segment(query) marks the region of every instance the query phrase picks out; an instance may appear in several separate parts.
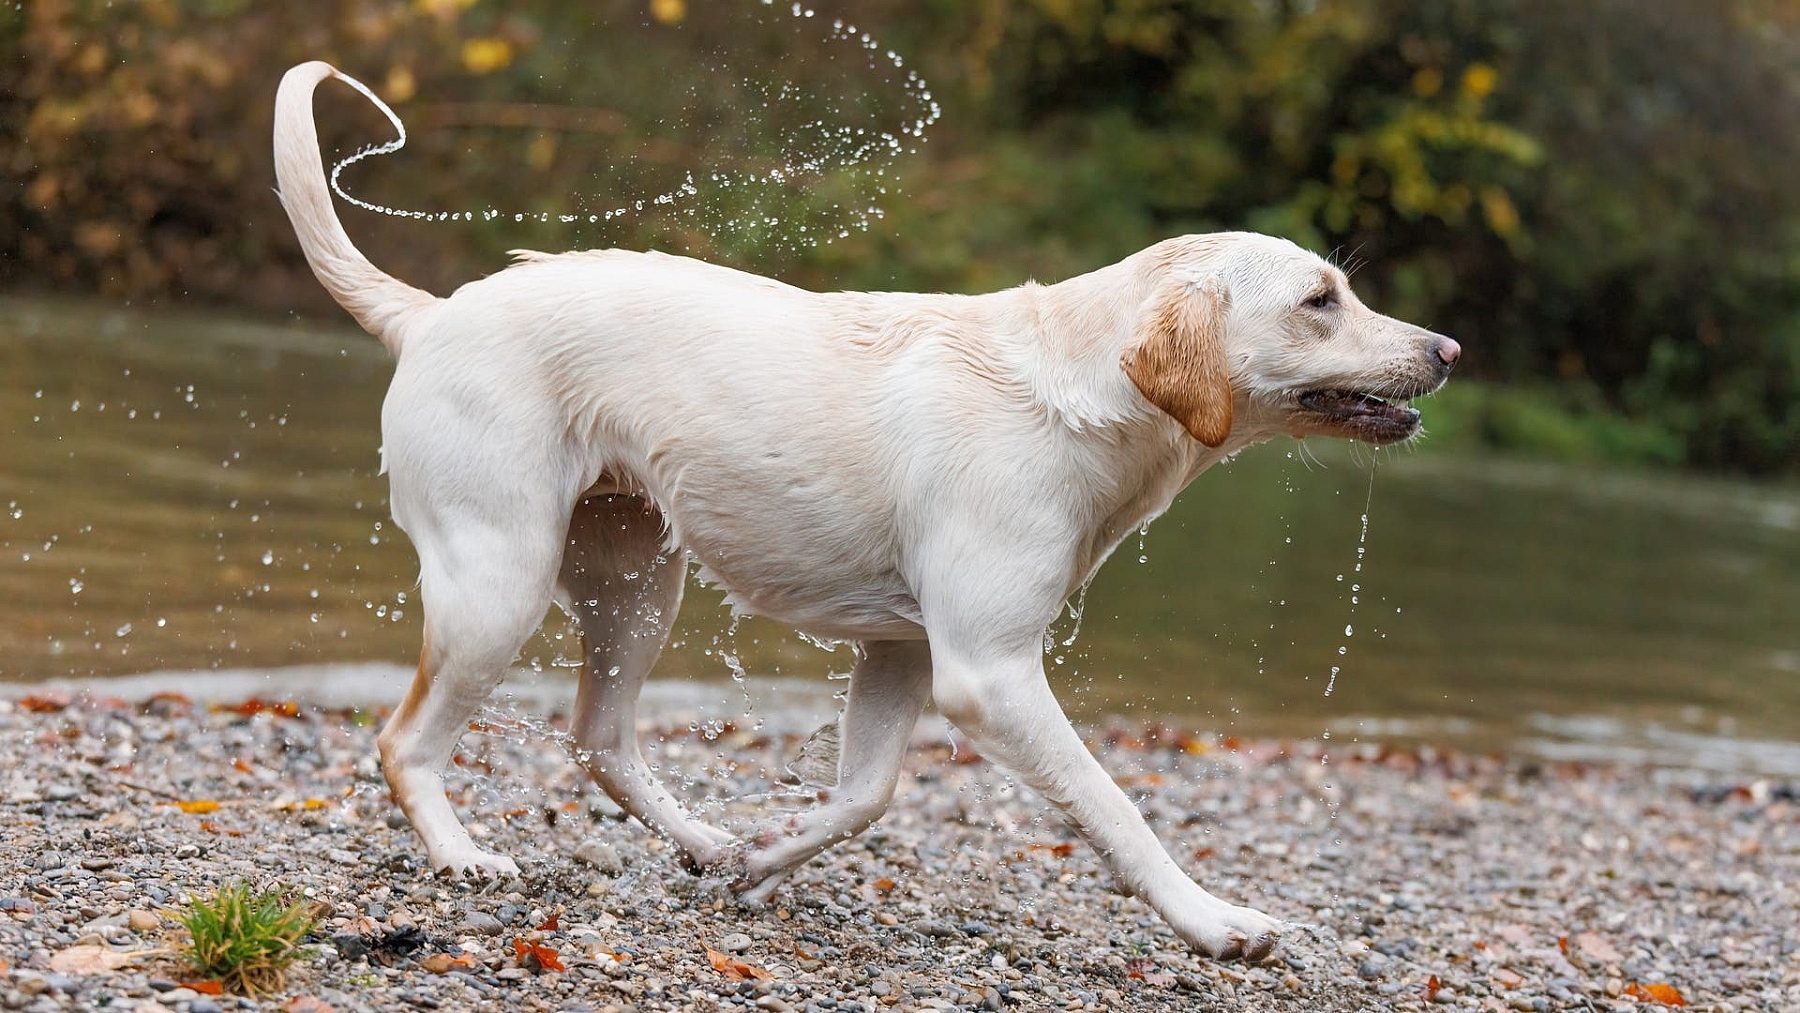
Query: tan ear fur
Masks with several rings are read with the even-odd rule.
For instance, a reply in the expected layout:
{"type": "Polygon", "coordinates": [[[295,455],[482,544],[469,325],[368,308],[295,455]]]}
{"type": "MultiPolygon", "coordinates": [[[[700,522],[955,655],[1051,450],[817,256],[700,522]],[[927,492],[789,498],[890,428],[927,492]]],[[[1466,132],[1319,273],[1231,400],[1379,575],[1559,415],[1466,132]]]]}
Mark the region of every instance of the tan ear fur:
{"type": "Polygon", "coordinates": [[[1125,354],[1122,365],[1127,375],[1147,399],[1182,425],[1193,437],[1209,447],[1220,447],[1231,431],[1233,413],[1228,362],[1224,345],[1227,298],[1212,281],[1198,285],[1171,283],[1150,306],[1140,342],[1125,354]]]}

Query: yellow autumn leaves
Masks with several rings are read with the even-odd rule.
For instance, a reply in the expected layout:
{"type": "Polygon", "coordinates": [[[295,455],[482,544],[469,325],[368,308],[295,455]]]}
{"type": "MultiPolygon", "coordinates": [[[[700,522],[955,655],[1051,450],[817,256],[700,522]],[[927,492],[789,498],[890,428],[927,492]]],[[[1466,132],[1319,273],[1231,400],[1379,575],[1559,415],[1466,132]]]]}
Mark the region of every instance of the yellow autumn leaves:
{"type": "MultiPolygon", "coordinates": [[[[505,38],[491,35],[472,38],[463,41],[460,47],[459,60],[464,69],[475,75],[486,75],[505,68],[513,62],[517,54],[514,43],[505,38]]],[[[648,11],[653,20],[663,25],[675,25],[684,21],[687,11],[686,0],[649,0],[648,11]]],[[[415,0],[420,9],[441,17],[451,17],[474,6],[479,0],[415,0]]]]}

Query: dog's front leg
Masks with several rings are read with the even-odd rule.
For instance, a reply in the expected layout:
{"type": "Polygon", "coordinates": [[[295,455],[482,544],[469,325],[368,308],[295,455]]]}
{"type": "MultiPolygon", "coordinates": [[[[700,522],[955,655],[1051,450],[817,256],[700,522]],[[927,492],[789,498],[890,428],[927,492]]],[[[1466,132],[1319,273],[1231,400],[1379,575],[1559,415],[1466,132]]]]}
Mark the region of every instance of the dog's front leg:
{"type": "Polygon", "coordinates": [[[1162,846],[1129,799],[1094,758],[1066,718],[1047,684],[1041,665],[1041,633],[1004,647],[980,637],[956,639],[932,628],[933,695],[939,710],[971,739],[982,754],[1008,768],[1066,815],[1102,857],[1120,884],[1159,912],[1185,942],[1213,957],[1257,960],[1269,955],[1278,940],[1281,924],[1264,914],[1217,899],[1189,878],[1162,846]]]}

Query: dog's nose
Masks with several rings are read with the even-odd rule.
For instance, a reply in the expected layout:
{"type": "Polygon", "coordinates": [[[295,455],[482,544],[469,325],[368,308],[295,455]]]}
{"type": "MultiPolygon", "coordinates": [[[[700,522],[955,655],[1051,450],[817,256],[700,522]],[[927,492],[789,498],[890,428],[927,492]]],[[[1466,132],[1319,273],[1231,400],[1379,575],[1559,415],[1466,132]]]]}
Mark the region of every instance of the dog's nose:
{"type": "Polygon", "coordinates": [[[1454,366],[1460,355],[1460,344],[1452,339],[1440,336],[1437,340],[1435,351],[1438,357],[1446,367],[1454,366]]]}

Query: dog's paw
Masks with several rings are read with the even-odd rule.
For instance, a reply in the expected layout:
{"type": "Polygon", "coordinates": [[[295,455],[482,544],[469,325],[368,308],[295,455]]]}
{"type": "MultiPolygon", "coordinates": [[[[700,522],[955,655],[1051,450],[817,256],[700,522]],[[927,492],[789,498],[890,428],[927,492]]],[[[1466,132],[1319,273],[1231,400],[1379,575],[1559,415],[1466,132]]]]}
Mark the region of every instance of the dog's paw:
{"type": "Polygon", "coordinates": [[[1267,958],[1275,949],[1285,928],[1283,923],[1250,908],[1221,904],[1172,926],[1191,947],[1214,959],[1257,962],[1267,958]]]}
{"type": "Polygon", "coordinates": [[[454,880],[467,880],[484,881],[519,877],[521,873],[519,866],[512,858],[475,849],[433,861],[438,877],[454,880]]]}

